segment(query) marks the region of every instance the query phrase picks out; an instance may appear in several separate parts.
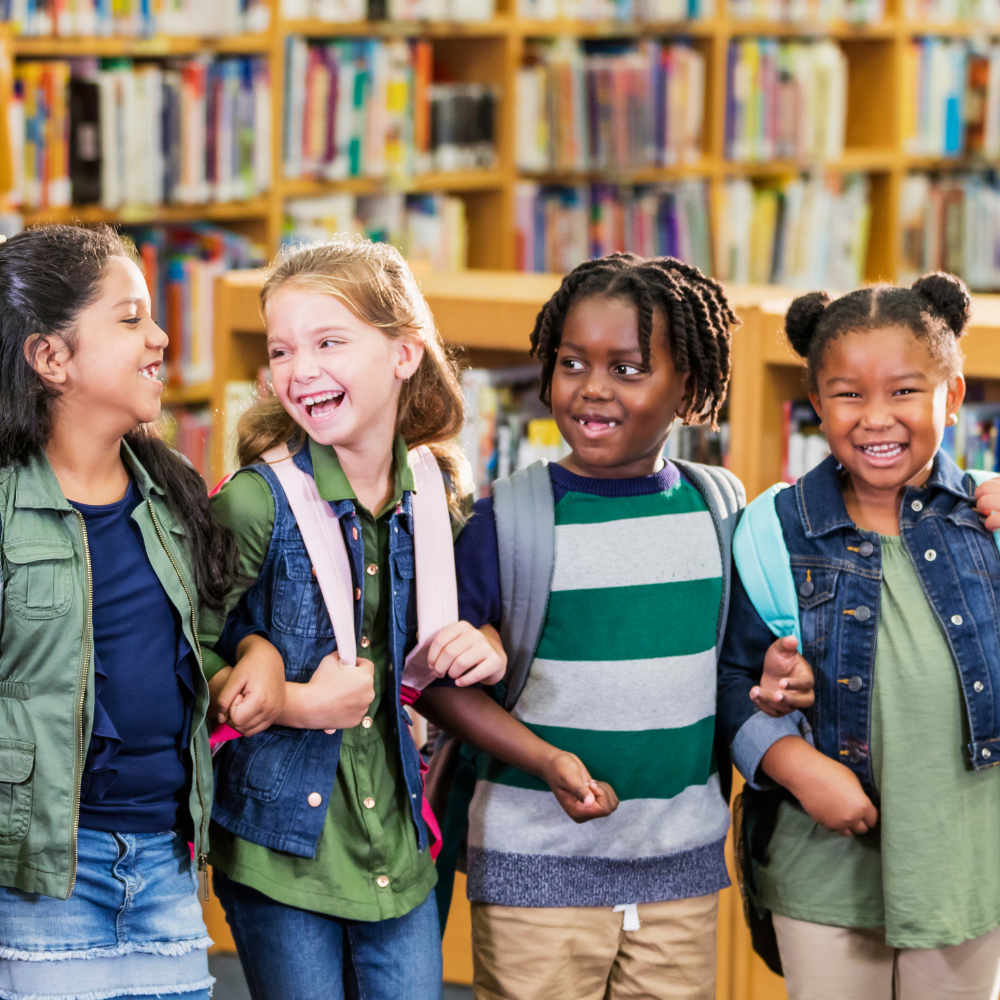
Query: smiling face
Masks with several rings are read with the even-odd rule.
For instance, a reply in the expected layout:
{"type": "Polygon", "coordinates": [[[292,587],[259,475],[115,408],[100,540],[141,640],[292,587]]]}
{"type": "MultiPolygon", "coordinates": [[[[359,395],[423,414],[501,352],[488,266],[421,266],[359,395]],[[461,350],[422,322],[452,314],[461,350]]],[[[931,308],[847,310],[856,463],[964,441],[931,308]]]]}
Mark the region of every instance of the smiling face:
{"type": "Polygon", "coordinates": [[[961,405],[966,389],[961,374],[949,381],[942,365],[910,330],[898,326],[865,331],[848,332],[827,345],[816,381],[818,389],[809,395],[822,421],[832,453],[851,476],[855,486],[878,491],[896,491],[908,485],[921,486],[929,474],[946,425],[961,405]]]}
{"type": "Polygon", "coordinates": [[[57,347],[52,356],[53,366],[39,372],[58,388],[63,407],[83,408],[88,420],[98,420],[111,434],[121,436],[140,424],[154,421],[160,413],[160,399],[163,385],[157,378],[168,339],[151,317],[149,294],[143,277],[135,263],[123,256],[108,259],[96,299],[80,312],[73,334],[73,351],[57,347]]]}
{"type": "Polygon", "coordinates": [[[627,478],[652,474],[657,468],[671,423],[685,399],[689,377],[676,371],[670,354],[665,318],[659,309],[654,312],[649,362],[643,362],[638,333],[638,311],[629,301],[592,295],[573,304],[566,315],[552,378],[551,396],[553,416],[572,453],[562,464],[577,474],[606,478],[627,478]]]}
{"type": "Polygon", "coordinates": [[[287,412],[317,443],[352,449],[361,448],[366,440],[393,438],[402,382],[417,370],[424,348],[418,337],[391,337],[359,318],[335,296],[287,283],[271,295],[266,306],[269,352],[273,389],[287,412]]]}

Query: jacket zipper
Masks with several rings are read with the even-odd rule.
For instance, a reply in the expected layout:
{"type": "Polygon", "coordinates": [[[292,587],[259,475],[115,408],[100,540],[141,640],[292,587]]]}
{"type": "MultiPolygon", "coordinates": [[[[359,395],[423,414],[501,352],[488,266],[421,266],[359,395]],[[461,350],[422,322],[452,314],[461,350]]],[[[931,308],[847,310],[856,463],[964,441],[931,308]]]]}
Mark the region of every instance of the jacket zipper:
{"type": "MultiPolygon", "coordinates": [[[[210,898],[207,871],[208,866],[207,855],[204,850],[206,839],[205,825],[207,820],[207,815],[200,776],[197,736],[196,732],[191,734],[191,744],[193,752],[196,790],[201,808],[200,835],[199,851],[197,861],[198,877],[203,880],[203,897],[206,901],[210,898]]],[[[199,666],[203,666],[201,646],[197,630],[197,622],[194,603],[190,592],[168,546],[157,517],[151,499],[147,497],[146,502],[161,545],[168,557],[188,600],[191,613],[191,630],[195,643],[199,666]]]]}
{"type": "Polygon", "coordinates": [[[78,748],[75,778],[75,793],[73,801],[72,836],[72,865],[68,895],[72,895],[77,876],[78,856],[78,833],[83,770],[85,753],[83,731],[83,712],[86,694],[93,634],[92,568],[86,524],[82,513],[73,509],[80,526],[85,557],[87,584],[87,611],[85,620],[84,655],[80,684],[80,693],[76,709],[76,727],[78,735],[78,748]]]}

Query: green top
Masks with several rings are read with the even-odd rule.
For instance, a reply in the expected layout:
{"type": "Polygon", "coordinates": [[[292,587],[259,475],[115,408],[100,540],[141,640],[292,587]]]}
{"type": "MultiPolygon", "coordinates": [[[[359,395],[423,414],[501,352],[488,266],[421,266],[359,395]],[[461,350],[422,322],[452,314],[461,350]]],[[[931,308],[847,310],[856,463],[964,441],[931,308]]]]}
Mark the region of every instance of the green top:
{"type": "MultiPolygon", "coordinates": [[[[389,518],[405,491],[414,489],[403,438],[396,438],[393,494],[374,516],[359,503],[332,447],[309,443],[318,493],[327,501],[353,500],[361,525],[366,565],[376,564],[380,570],[365,585],[362,635],[371,639],[368,648],[358,651],[375,663],[375,696],[364,724],[344,730],[339,763],[323,829],[313,858],[302,858],[270,849],[239,838],[213,823],[210,862],[234,880],[250,886],[281,903],[346,919],[373,921],[402,916],[423,902],[436,882],[436,872],[428,851],[420,852],[392,726],[394,707],[391,673],[390,628],[389,518]],[[387,875],[389,885],[380,888],[375,879],[387,875]]],[[[235,532],[241,555],[241,572],[254,580],[265,558],[273,530],[274,500],[264,477],[246,472],[230,481],[213,500],[213,513],[235,532]]],[[[224,616],[208,628],[203,622],[203,638],[214,643],[224,622],[224,616]]],[[[242,588],[230,595],[230,607],[238,601],[242,588]]]]}
{"type": "Polygon", "coordinates": [[[885,927],[887,943],[894,947],[939,948],[981,936],[1000,925],[1000,841],[992,832],[1000,814],[1000,770],[972,771],[958,748],[971,740],[958,674],[943,632],[927,600],[901,537],[881,536],[882,578],[871,715],[872,772],[881,798],[880,825],[867,836],[845,838],[819,827],[801,810],[783,803],[770,845],[771,864],[761,871],[761,903],[776,913],[829,926],[885,927]]]}

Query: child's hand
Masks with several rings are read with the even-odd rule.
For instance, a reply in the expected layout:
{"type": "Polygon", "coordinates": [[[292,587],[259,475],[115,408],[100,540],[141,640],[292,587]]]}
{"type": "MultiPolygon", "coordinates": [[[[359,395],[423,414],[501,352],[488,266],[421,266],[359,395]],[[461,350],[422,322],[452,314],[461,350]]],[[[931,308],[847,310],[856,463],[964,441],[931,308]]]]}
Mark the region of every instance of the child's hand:
{"type": "Polygon", "coordinates": [[[1000,476],[985,482],[975,490],[976,508],[979,513],[986,516],[985,527],[990,531],[1000,530],[1000,476]]]}
{"type": "Polygon", "coordinates": [[[796,639],[793,635],[775,640],[765,655],[763,672],[760,684],[751,689],[750,697],[756,706],[769,716],[776,717],[786,715],[792,711],[811,707],[814,702],[814,677],[810,665],[797,651],[796,639]]]}
{"type": "Polygon", "coordinates": [[[442,628],[433,639],[428,650],[428,665],[438,677],[451,676],[458,687],[465,687],[478,683],[492,685],[503,679],[506,671],[506,656],[496,630],[487,624],[478,630],[466,621],[459,621],[442,628]]]}
{"type": "Polygon", "coordinates": [[[237,652],[239,658],[235,667],[228,671],[222,688],[214,699],[211,711],[220,723],[227,723],[243,736],[251,736],[266,729],[278,718],[284,705],[285,687],[285,670],[281,655],[269,641],[258,635],[250,635],[239,644],[237,652]]]}
{"type": "Polygon", "coordinates": [[[609,815],[617,809],[619,801],[612,788],[607,783],[594,781],[580,759],[570,752],[558,751],[548,759],[541,776],[549,785],[559,803],[570,818],[579,823],[609,815]]]}
{"type": "Polygon", "coordinates": [[[878,823],[878,812],[866,794],[857,776],[846,766],[827,757],[799,737],[789,736],[777,741],[765,754],[761,766],[766,774],[792,792],[812,819],[829,830],[847,836],[868,833],[878,823]]]}
{"type": "Polygon", "coordinates": [[[286,683],[286,707],[279,721],[293,728],[322,729],[331,732],[356,726],[362,721],[374,697],[374,663],[368,659],[358,658],[356,666],[345,665],[340,660],[338,652],[334,651],[321,659],[308,683],[286,683]]]}

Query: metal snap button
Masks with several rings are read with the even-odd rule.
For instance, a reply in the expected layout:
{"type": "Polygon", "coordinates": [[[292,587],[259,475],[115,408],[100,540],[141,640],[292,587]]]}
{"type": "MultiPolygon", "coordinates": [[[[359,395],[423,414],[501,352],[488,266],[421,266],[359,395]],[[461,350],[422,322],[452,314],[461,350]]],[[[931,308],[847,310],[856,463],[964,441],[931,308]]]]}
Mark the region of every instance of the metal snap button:
{"type": "Polygon", "coordinates": [[[800,585],[799,590],[800,595],[807,598],[813,594],[815,589],[814,584],[809,579],[800,585]]]}
{"type": "Polygon", "coordinates": [[[389,884],[389,880],[387,876],[381,874],[376,880],[377,885],[382,888],[386,888],[389,884]]]}
{"type": "Polygon", "coordinates": [[[367,636],[363,636],[360,642],[361,648],[368,648],[370,645],[370,640],[367,636]]]}
{"type": "Polygon", "coordinates": [[[364,798],[363,802],[364,806],[368,809],[372,809],[375,804],[375,800],[371,796],[364,798]]]}
{"type": "Polygon", "coordinates": [[[366,569],[367,574],[372,576],[376,575],[378,569],[377,565],[373,563],[368,565],[366,569]]]}
{"type": "Polygon", "coordinates": [[[366,716],[363,719],[361,724],[364,729],[370,729],[373,723],[371,717],[366,716]]]}
{"type": "Polygon", "coordinates": [[[354,540],[358,540],[359,534],[357,528],[358,527],[353,527],[352,530],[352,536],[354,540]]]}
{"type": "Polygon", "coordinates": [[[868,540],[862,542],[859,548],[859,554],[864,557],[870,557],[874,550],[874,545],[868,540]]]}
{"type": "Polygon", "coordinates": [[[338,731],[335,729],[325,729],[324,732],[325,734],[332,735],[336,733],[338,731]]]}
{"type": "Polygon", "coordinates": [[[359,588],[355,588],[354,594],[355,598],[355,600],[360,600],[362,595],[361,589],[359,588]]]}
{"type": "Polygon", "coordinates": [[[976,681],[973,686],[976,693],[981,693],[984,689],[984,685],[980,681],[976,681]]]}
{"type": "Polygon", "coordinates": [[[937,556],[936,550],[932,549],[925,550],[924,556],[925,560],[931,562],[935,560],[937,556]]]}
{"type": "Polygon", "coordinates": [[[321,794],[317,792],[313,792],[308,795],[307,800],[308,804],[312,807],[316,807],[320,806],[322,802],[322,798],[321,794]]]}
{"type": "Polygon", "coordinates": [[[991,751],[987,748],[983,748],[981,752],[983,758],[989,759],[991,756],[991,751]]]}
{"type": "Polygon", "coordinates": [[[851,692],[855,693],[861,690],[863,686],[863,682],[862,678],[858,676],[850,677],[847,687],[851,692]]]}
{"type": "Polygon", "coordinates": [[[915,512],[920,512],[923,508],[923,503],[918,500],[914,500],[911,504],[911,509],[915,512]]]}
{"type": "Polygon", "coordinates": [[[961,615],[956,614],[950,617],[951,623],[957,626],[961,625],[963,623],[963,619],[961,615]]]}
{"type": "Polygon", "coordinates": [[[854,616],[858,621],[865,621],[869,619],[871,615],[870,609],[866,606],[860,606],[855,609],[854,616]]]}

